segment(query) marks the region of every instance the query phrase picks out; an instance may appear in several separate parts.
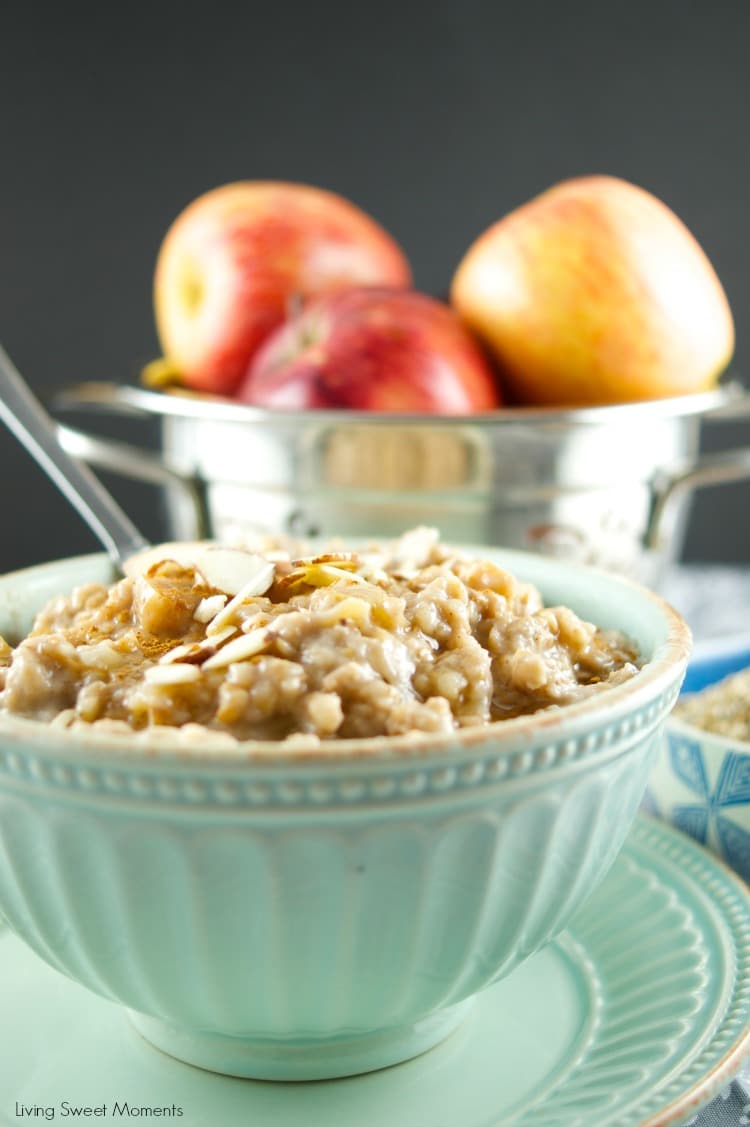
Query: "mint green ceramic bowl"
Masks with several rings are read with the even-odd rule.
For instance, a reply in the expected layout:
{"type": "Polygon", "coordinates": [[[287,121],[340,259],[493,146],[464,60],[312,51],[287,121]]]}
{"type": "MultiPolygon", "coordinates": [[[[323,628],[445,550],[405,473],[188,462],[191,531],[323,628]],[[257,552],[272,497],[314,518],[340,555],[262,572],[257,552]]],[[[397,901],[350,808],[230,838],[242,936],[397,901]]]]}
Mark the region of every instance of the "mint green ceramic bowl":
{"type": "MultiPolygon", "coordinates": [[[[121,1003],[144,1038],[182,1060],[227,1073],[264,1078],[309,1079],[357,1073],[401,1061],[439,1042],[461,1021],[477,992],[508,972],[557,934],[605,873],[619,850],[641,800],[662,727],[679,690],[690,645],[687,627],[661,599],[623,579],[525,554],[476,549],[541,587],[548,604],[564,603],[603,627],[624,629],[637,641],[647,664],[632,681],[573,706],[417,742],[401,738],[349,741],[323,746],[315,756],[280,754],[276,745],[246,745],[233,752],[160,743],[146,751],[135,737],[82,735],[7,717],[0,720],[0,910],[14,930],[48,963],[94,991],[121,1003]]],[[[0,635],[21,636],[40,604],[80,583],[113,579],[107,558],[95,555],[42,566],[0,578],[0,635]]]]}

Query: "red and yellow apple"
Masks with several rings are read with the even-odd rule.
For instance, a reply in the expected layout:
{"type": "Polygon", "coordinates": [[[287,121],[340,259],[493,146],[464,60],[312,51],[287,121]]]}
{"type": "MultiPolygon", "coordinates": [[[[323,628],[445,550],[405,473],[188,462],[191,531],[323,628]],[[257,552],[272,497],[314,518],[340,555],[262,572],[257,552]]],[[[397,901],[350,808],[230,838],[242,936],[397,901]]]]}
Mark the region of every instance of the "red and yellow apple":
{"type": "Polygon", "coordinates": [[[503,218],[477,239],[460,263],[451,287],[451,303],[498,361],[502,381],[517,402],[540,405],[602,404],[692,393],[710,388],[731,359],[734,345],[733,319],[724,291],[706,255],[683,223],[656,197],[630,183],[608,176],[591,176],[562,182],[503,218]]]}
{"type": "Polygon", "coordinates": [[[310,186],[279,182],[250,181],[229,184],[209,192],[190,204],[171,225],[158,254],[154,290],[157,329],[167,365],[190,388],[218,394],[232,394],[247,372],[249,362],[265,338],[288,317],[291,307],[319,296],[360,285],[410,286],[410,267],[401,249],[387,232],[360,209],[338,195],[310,186]]]}
{"type": "Polygon", "coordinates": [[[322,298],[314,302],[273,334],[256,354],[237,397],[244,402],[260,406],[291,409],[342,408],[387,412],[414,412],[461,414],[490,410],[500,405],[500,395],[492,369],[479,346],[448,306],[419,292],[378,288],[361,288],[322,298]]]}

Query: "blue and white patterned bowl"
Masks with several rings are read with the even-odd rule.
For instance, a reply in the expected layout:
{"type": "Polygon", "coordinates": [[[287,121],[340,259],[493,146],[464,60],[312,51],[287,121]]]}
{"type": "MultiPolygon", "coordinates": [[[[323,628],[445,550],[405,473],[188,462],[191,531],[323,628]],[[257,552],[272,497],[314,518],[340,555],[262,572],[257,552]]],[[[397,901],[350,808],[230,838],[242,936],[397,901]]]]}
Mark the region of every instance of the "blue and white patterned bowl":
{"type": "MultiPolygon", "coordinates": [[[[750,743],[722,737],[702,730],[671,715],[667,723],[664,740],[649,782],[644,804],[652,813],[667,820],[718,854],[746,880],[750,883],[750,743]]],[[[743,634],[698,646],[689,666],[683,687],[683,694],[697,692],[750,665],[750,635],[743,634]]]]}
{"type": "MultiPolygon", "coordinates": [[[[637,641],[646,664],[632,680],[570,706],[416,742],[403,738],[334,742],[315,756],[293,756],[273,744],[231,752],[159,742],[148,754],[130,737],[70,732],[8,717],[0,720],[0,911],[14,930],[49,963],[94,991],[125,1005],[138,1031],[161,1048],[184,1060],[218,1071],[275,1079],[313,1079],[361,1072],[408,1058],[438,1042],[458,1024],[475,993],[507,973],[559,933],[608,870],[632,823],[687,661],[690,634],[679,616],[658,597],[624,579],[532,555],[476,549],[540,588],[549,604],[566,604],[604,627],[624,629],[637,641]]],[[[80,583],[112,579],[110,564],[101,555],[43,566],[0,579],[0,634],[22,633],[41,602],[80,583]]]]}

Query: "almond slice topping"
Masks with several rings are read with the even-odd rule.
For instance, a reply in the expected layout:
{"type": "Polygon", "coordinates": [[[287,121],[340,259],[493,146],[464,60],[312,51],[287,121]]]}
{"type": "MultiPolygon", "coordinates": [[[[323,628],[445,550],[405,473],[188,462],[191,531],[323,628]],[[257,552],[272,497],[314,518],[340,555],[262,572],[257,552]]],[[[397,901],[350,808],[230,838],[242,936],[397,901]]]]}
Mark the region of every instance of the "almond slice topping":
{"type": "Polygon", "coordinates": [[[246,660],[264,650],[271,640],[270,632],[267,628],[262,627],[229,642],[213,656],[203,663],[202,669],[207,671],[226,667],[235,662],[246,660]]]}
{"type": "Polygon", "coordinates": [[[274,564],[259,557],[254,557],[262,561],[264,569],[257,572],[256,576],[247,583],[237,593],[212,620],[206,628],[206,637],[212,637],[225,628],[232,619],[236,611],[246,602],[265,593],[273,583],[275,568],[274,564]]]}
{"type": "Polygon", "coordinates": [[[205,659],[214,656],[219,646],[238,632],[238,626],[230,626],[214,635],[199,642],[179,645],[174,647],[164,654],[159,660],[159,665],[169,665],[175,663],[200,663],[205,659]]]}
{"type": "Polygon", "coordinates": [[[361,585],[367,581],[355,571],[350,570],[328,563],[315,561],[300,564],[289,574],[280,578],[277,583],[277,589],[281,592],[293,592],[298,589],[305,586],[319,587],[328,586],[338,581],[345,581],[361,585]]]}
{"type": "Polygon", "coordinates": [[[163,685],[174,685],[193,682],[200,678],[200,670],[197,665],[183,664],[164,665],[160,664],[149,668],[144,672],[144,679],[148,684],[163,685]]]}
{"type": "Polygon", "coordinates": [[[227,601],[227,595],[218,594],[217,595],[206,597],[200,601],[193,614],[193,618],[199,622],[205,624],[211,621],[223,608],[227,601]]]}
{"type": "Polygon", "coordinates": [[[207,542],[196,542],[183,541],[179,542],[167,542],[147,549],[132,556],[126,560],[123,568],[125,575],[132,579],[146,574],[152,566],[166,560],[173,560],[185,567],[195,567],[196,557],[207,548],[207,542]]]}
{"type": "Polygon", "coordinates": [[[255,580],[258,588],[254,593],[261,594],[270,587],[273,579],[273,564],[261,556],[241,549],[230,548],[208,542],[169,542],[148,549],[131,557],[125,564],[125,572],[131,579],[144,575],[153,567],[165,561],[174,561],[184,568],[191,568],[199,573],[209,587],[233,597],[255,580]]]}
{"type": "Polygon", "coordinates": [[[194,562],[209,586],[229,596],[236,596],[242,592],[255,595],[262,595],[272,584],[275,566],[263,557],[238,549],[208,547],[199,553],[194,562]]]}
{"type": "Polygon", "coordinates": [[[335,553],[329,553],[292,560],[292,567],[303,567],[315,564],[332,564],[340,568],[350,570],[356,570],[360,564],[360,560],[357,554],[352,552],[339,552],[335,553]]]}

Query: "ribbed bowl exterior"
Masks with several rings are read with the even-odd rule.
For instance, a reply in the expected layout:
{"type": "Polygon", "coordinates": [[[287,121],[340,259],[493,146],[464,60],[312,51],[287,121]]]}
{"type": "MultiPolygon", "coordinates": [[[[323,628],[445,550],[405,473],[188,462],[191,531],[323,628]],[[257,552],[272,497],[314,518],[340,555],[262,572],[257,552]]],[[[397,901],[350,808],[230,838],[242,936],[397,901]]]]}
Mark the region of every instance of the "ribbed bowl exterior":
{"type": "Polygon", "coordinates": [[[607,747],[587,756],[590,734],[566,743],[567,762],[543,766],[544,755],[496,756],[490,742],[466,757],[427,767],[316,768],[305,781],[278,769],[254,772],[249,787],[229,768],[199,773],[153,768],[132,772],[72,765],[5,752],[0,780],[0,909],[10,924],[46,961],[96,992],[180,1026],[248,1037],[330,1037],[401,1026],[465,998],[510,970],[560,931],[612,862],[634,817],[646,782],[666,701],[645,712],[643,724],[612,729],[607,747]]]}
{"type": "MultiPolygon", "coordinates": [[[[245,1075],[306,1079],[389,1064],[428,1047],[455,1025],[464,1007],[451,1008],[512,969],[559,932],[606,872],[623,842],[641,799],[663,726],[680,688],[689,649],[687,629],[672,609],[644,589],[602,573],[518,553],[477,549],[539,587],[550,605],[568,605],[606,629],[624,629],[638,644],[646,665],[633,679],[577,704],[446,737],[340,742],[311,756],[259,745],[227,753],[54,729],[0,716],[0,914],[49,963],[91,989],[128,1006],[140,1031],[181,1058],[245,1075]],[[314,1041],[323,1061],[312,1069],[304,1058],[314,1041]],[[290,1065],[270,1059],[283,1040],[290,1065]],[[233,1050],[240,1042],[249,1044],[247,1060],[233,1050]]],[[[108,582],[113,575],[106,557],[94,556],[46,565],[0,579],[0,633],[22,635],[40,604],[82,582],[108,582]]]]}

